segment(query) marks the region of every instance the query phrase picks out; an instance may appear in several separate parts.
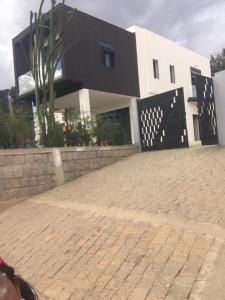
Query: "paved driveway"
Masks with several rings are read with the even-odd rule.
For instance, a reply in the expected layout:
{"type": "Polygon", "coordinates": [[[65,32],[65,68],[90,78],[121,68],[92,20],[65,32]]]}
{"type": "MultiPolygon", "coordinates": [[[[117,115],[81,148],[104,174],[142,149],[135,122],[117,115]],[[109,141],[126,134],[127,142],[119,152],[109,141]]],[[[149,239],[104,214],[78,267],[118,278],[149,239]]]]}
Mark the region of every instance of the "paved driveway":
{"type": "Polygon", "coordinates": [[[96,300],[100,299],[157,300],[161,299],[172,300],[196,299],[216,300],[225,299],[225,273],[224,269],[225,259],[224,241],[225,237],[225,148],[213,147],[195,147],[191,149],[163,151],[138,154],[101,170],[89,174],[73,182],[19,204],[0,213],[0,254],[17,267],[18,271],[32,282],[40,294],[40,299],[73,299],[96,300]]]}

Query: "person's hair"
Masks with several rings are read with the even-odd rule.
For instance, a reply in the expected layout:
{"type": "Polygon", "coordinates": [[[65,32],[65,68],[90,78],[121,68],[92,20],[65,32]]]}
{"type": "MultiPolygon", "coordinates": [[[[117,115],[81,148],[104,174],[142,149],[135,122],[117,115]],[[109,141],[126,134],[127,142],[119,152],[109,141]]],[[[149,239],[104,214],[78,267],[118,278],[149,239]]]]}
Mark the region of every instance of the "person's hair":
{"type": "Polygon", "coordinates": [[[5,274],[7,278],[11,281],[14,286],[19,288],[21,296],[24,300],[38,300],[38,296],[37,294],[30,284],[23,279],[23,278],[16,274],[15,273],[14,269],[6,264],[0,264],[0,273],[1,273],[5,274]]]}

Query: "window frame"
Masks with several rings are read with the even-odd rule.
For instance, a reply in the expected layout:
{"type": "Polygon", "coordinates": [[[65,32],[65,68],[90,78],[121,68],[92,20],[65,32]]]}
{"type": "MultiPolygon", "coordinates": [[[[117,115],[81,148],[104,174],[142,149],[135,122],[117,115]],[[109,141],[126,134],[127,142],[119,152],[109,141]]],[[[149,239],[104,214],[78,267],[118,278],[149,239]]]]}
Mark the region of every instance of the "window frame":
{"type": "Polygon", "coordinates": [[[190,67],[191,80],[191,84],[195,86],[196,86],[196,77],[197,75],[201,75],[202,73],[203,72],[199,69],[192,67],[190,67]]]}
{"type": "Polygon", "coordinates": [[[99,43],[101,56],[101,63],[104,68],[111,69],[115,68],[115,48],[111,45],[104,43],[99,43]],[[110,61],[110,65],[108,64],[107,63],[106,55],[107,55],[111,56],[110,61]]]}
{"type": "Polygon", "coordinates": [[[170,65],[169,69],[170,67],[170,82],[174,84],[176,83],[175,67],[174,65],[170,65]]]}
{"type": "Polygon", "coordinates": [[[158,79],[159,81],[160,77],[159,66],[159,61],[157,59],[153,59],[153,73],[154,79],[158,79]]]}

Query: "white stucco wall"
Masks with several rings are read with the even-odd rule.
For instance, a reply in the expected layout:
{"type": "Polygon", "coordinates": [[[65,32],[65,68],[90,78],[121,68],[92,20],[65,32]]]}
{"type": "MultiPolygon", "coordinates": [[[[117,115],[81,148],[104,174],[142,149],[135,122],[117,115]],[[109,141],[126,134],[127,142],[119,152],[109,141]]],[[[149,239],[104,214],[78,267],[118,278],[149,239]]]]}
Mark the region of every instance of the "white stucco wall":
{"type": "Polygon", "coordinates": [[[221,71],[221,72],[216,73],[213,79],[214,83],[215,101],[216,106],[217,122],[218,130],[219,144],[221,145],[225,145],[225,71],[221,71]]]}
{"type": "Polygon", "coordinates": [[[202,56],[167,39],[143,28],[137,26],[133,26],[127,29],[136,34],[139,78],[140,90],[141,98],[145,98],[157,94],[174,89],[182,87],[184,88],[185,102],[187,121],[189,140],[190,145],[194,143],[193,114],[198,114],[197,105],[194,103],[188,103],[187,100],[192,95],[191,88],[191,76],[190,67],[201,69],[202,75],[210,77],[211,75],[209,58],[202,56]],[[159,62],[159,67],[160,79],[154,79],[153,66],[153,59],[157,59],[159,62]],[[176,84],[170,82],[170,71],[169,66],[171,65],[175,67],[176,84]]]}

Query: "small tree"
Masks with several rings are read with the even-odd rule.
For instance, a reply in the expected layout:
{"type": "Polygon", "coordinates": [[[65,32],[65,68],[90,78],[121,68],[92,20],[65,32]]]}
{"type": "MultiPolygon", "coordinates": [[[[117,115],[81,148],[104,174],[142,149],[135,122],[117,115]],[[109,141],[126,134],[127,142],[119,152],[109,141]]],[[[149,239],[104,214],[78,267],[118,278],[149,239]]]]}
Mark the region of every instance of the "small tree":
{"type": "Polygon", "coordinates": [[[214,76],[216,72],[218,72],[224,70],[225,70],[225,48],[222,48],[224,49],[220,52],[222,53],[218,53],[214,55],[211,55],[210,64],[211,62],[211,68],[212,76],[214,76]]]}
{"type": "Polygon", "coordinates": [[[56,71],[60,63],[61,55],[61,46],[63,37],[63,33],[66,23],[70,21],[73,11],[66,15],[64,20],[63,20],[65,0],[63,0],[59,3],[55,0],[50,0],[51,6],[50,11],[46,14],[43,13],[43,7],[46,0],[41,0],[40,7],[38,12],[31,12],[30,17],[30,56],[29,60],[31,65],[31,70],[35,85],[35,96],[38,120],[40,128],[41,142],[44,146],[54,146],[56,138],[55,134],[57,131],[58,126],[56,123],[54,115],[54,104],[56,96],[54,84],[56,71]]]}

